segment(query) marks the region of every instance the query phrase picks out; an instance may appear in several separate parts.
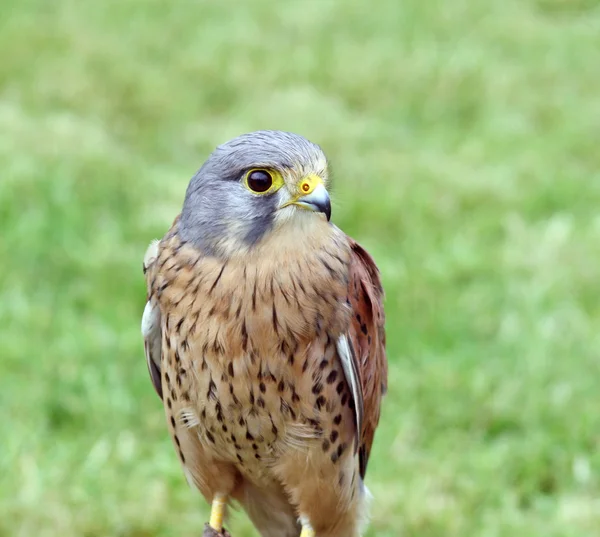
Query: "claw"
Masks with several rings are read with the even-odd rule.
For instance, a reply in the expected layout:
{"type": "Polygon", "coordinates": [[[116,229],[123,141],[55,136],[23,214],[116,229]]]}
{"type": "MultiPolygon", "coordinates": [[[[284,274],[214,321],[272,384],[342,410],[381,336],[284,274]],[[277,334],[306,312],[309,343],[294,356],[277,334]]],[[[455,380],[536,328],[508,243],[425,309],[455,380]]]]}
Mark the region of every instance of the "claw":
{"type": "Polygon", "coordinates": [[[222,528],[220,532],[210,527],[207,523],[204,528],[204,533],[203,531],[202,537],[231,537],[228,531],[224,528],[222,528]]]}

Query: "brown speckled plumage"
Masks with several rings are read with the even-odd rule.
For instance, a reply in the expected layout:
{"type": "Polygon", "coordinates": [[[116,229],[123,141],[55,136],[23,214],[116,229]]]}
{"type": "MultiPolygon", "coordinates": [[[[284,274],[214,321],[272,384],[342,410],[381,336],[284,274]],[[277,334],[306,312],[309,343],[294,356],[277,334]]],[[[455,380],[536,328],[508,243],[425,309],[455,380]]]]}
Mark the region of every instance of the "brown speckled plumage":
{"type": "Polygon", "coordinates": [[[385,389],[387,373],[381,284],[374,261],[360,246],[322,218],[308,213],[300,215],[302,226],[282,226],[265,235],[259,245],[242,255],[223,257],[211,255],[181,238],[179,217],[145,266],[149,303],[160,312],[160,357],[148,351],[151,376],[164,404],[169,430],[187,477],[210,502],[216,493],[224,493],[242,504],[263,536],[297,537],[300,532],[298,516],[307,516],[318,537],[357,536],[364,508],[365,495],[362,484],[385,389]],[[348,336],[360,383],[361,401],[355,401],[335,344],[342,335],[348,336]],[[361,431],[355,427],[360,412],[361,431]]]}

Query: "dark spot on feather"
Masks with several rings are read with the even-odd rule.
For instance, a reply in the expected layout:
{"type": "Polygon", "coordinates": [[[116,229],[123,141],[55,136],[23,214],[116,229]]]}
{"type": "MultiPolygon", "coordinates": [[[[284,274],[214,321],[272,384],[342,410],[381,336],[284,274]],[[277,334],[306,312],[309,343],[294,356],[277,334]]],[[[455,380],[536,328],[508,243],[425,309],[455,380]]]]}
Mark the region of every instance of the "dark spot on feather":
{"type": "Polygon", "coordinates": [[[333,421],[335,425],[339,425],[340,424],[342,419],[342,415],[341,414],[337,414],[339,415],[336,415],[333,421]]]}
{"type": "Polygon", "coordinates": [[[319,256],[319,259],[323,265],[328,271],[332,277],[335,277],[336,276],[336,272],[331,266],[323,257],[319,256]]]}
{"type": "Polygon", "coordinates": [[[260,382],[259,386],[260,392],[264,394],[266,391],[266,386],[264,382],[260,382]]]}
{"type": "Polygon", "coordinates": [[[246,433],[246,439],[250,441],[253,441],[254,439],[253,435],[248,431],[246,433]]]}
{"type": "Polygon", "coordinates": [[[368,333],[366,324],[363,323],[361,326],[361,330],[364,335],[368,335],[366,334],[368,333]]]}
{"type": "Polygon", "coordinates": [[[316,405],[319,410],[326,404],[326,398],[322,395],[321,395],[317,398],[316,403],[316,405]]]}
{"type": "Polygon", "coordinates": [[[236,436],[232,433],[230,437],[232,442],[235,444],[236,442],[237,444],[237,441],[236,436]]]}
{"type": "Polygon", "coordinates": [[[289,405],[283,398],[280,398],[280,409],[283,414],[288,413],[293,420],[297,419],[296,418],[296,414],[292,408],[289,405]]]}
{"type": "Polygon", "coordinates": [[[157,292],[159,295],[169,286],[170,282],[166,282],[160,286],[157,291],[157,292]]]}
{"type": "Polygon", "coordinates": [[[303,364],[302,371],[304,373],[305,373],[308,367],[308,358],[307,356],[303,364]]]}
{"type": "Polygon", "coordinates": [[[315,383],[312,388],[312,393],[315,395],[317,395],[322,391],[323,387],[322,383],[320,382],[315,383]]]}
{"type": "Polygon", "coordinates": [[[170,416],[170,422],[173,428],[175,428],[176,424],[175,420],[173,416],[170,416]]]}
{"type": "Polygon", "coordinates": [[[281,381],[278,383],[277,391],[281,393],[282,392],[285,390],[285,384],[283,380],[279,380],[281,381]]]}
{"type": "Polygon", "coordinates": [[[306,294],[306,290],[301,280],[300,281],[299,279],[298,284],[303,293],[306,294]]]}
{"type": "Polygon", "coordinates": [[[323,358],[323,360],[321,361],[319,366],[320,370],[324,370],[327,366],[329,362],[328,361],[327,359],[323,358]]]}
{"type": "Polygon", "coordinates": [[[271,429],[273,434],[274,434],[276,437],[278,433],[278,429],[274,423],[272,421],[272,429],[271,429]]]}
{"type": "Polygon", "coordinates": [[[259,396],[257,400],[257,405],[261,408],[265,408],[265,402],[263,398],[259,396]]]}
{"type": "Polygon", "coordinates": [[[338,456],[337,452],[334,452],[331,456],[331,460],[334,464],[337,463],[337,462],[339,458],[339,454],[338,456]]]}
{"type": "Polygon", "coordinates": [[[184,321],[184,318],[181,318],[178,322],[175,328],[176,332],[179,334],[184,321]]]}
{"type": "Polygon", "coordinates": [[[257,460],[260,460],[261,457],[260,456],[258,453],[254,453],[256,454],[254,455],[257,460]]]}
{"type": "Polygon", "coordinates": [[[341,405],[344,406],[348,400],[348,394],[346,393],[344,393],[341,399],[341,405]]]}
{"type": "Polygon", "coordinates": [[[225,268],[226,264],[223,264],[219,273],[217,277],[213,283],[209,291],[209,295],[212,293],[219,281],[220,280],[225,268]]]}
{"type": "Polygon", "coordinates": [[[327,452],[330,446],[330,444],[329,440],[325,439],[322,444],[322,448],[324,452],[327,452]]]}
{"type": "Polygon", "coordinates": [[[179,455],[181,460],[184,465],[186,460],[181,450],[179,450],[179,455]]]}
{"type": "Polygon", "coordinates": [[[333,430],[330,435],[330,440],[333,444],[336,441],[339,435],[338,431],[337,430],[333,430]]]}
{"type": "Polygon", "coordinates": [[[229,362],[228,367],[228,372],[229,376],[233,378],[234,376],[233,362],[229,362]]]}
{"type": "Polygon", "coordinates": [[[206,436],[209,441],[214,444],[215,442],[214,436],[213,435],[210,431],[206,431],[206,436]]]}
{"type": "Polygon", "coordinates": [[[292,402],[294,403],[298,403],[300,400],[300,398],[296,391],[294,390],[292,394],[292,402]]]}
{"type": "Polygon", "coordinates": [[[174,435],[174,439],[177,446],[180,447],[180,442],[177,435],[174,435]]]}
{"type": "Polygon", "coordinates": [[[228,432],[228,429],[226,425],[224,424],[222,424],[222,431],[226,433],[228,432]]]}
{"type": "Polygon", "coordinates": [[[332,384],[336,381],[337,377],[338,374],[336,370],[332,370],[329,374],[326,379],[327,384],[332,384]]]}
{"type": "Polygon", "coordinates": [[[256,443],[253,443],[252,445],[252,449],[256,451],[257,449],[258,451],[258,447],[256,443]]]}
{"type": "Polygon", "coordinates": [[[244,319],[241,330],[242,340],[242,348],[244,352],[247,352],[248,335],[247,332],[246,323],[245,319],[244,319]]]}
{"type": "Polygon", "coordinates": [[[322,324],[323,318],[321,314],[317,312],[315,322],[316,327],[316,331],[317,335],[320,335],[322,330],[322,324]]]}
{"type": "Polygon", "coordinates": [[[237,458],[240,463],[243,463],[243,459],[239,453],[235,455],[237,456],[237,458]]]}
{"type": "Polygon", "coordinates": [[[278,322],[276,310],[274,302],[273,301],[272,310],[272,316],[273,328],[276,334],[278,334],[278,322]]]}
{"type": "Polygon", "coordinates": [[[345,385],[344,381],[340,381],[337,386],[336,388],[336,392],[339,394],[341,394],[343,392],[345,385]]]}
{"type": "Polygon", "coordinates": [[[244,416],[240,416],[238,420],[238,423],[240,427],[243,427],[245,425],[245,421],[243,417],[244,416]]]}
{"type": "Polygon", "coordinates": [[[167,405],[168,409],[171,409],[172,407],[172,402],[170,398],[168,396],[167,398],[167,405]]]}
{"type": "Polygon", "coordinates": [[[215,382],[214,382],[211,377],[209,384],[209,386],[207,394],[207,399],[217,400],[216,387],[216,386],[215,382]]]}
{"type": "Polygon", "coordinates": [[[345,450],[347,448],[347,444],[345,443],[343,443],[339,445],[337,451],[338,457],[342,455],[342,454],[345,450]]]}

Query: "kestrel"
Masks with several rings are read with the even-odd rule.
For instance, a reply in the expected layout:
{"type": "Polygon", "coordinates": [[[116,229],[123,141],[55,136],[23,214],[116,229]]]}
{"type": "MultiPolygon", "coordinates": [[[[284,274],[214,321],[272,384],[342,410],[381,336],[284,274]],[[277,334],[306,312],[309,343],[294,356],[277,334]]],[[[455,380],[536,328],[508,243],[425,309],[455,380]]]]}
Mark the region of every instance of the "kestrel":
{"type": "Polygon", "coordinates": [[[163,239],[149,246],[144,261],[148,298],[141,325],[151,380],[164,405],[169,430],[186,477],[212,505],[210,526],[220,533],[225,505],[233,500],[242,505],[262,537],[355,537],[361,535],[366,519],[368,492],[363,482],[387,380],[382,289],[378,270],[369,253],[330,222],[327,160],[320,147],[298,135],[276,131],[260,131],[240,136],[218,147],[190,181],[181,213],[163,239]]]}

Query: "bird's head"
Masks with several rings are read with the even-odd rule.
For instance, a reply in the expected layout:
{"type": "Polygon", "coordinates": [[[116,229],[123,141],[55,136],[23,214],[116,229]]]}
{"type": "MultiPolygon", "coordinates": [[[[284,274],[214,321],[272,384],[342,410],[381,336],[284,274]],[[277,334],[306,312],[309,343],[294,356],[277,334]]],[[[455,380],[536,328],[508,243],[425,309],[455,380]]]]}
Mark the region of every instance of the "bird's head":
{"type": "Polygon", "coordinates": [[[286,236],[293,240],[293,233],[309,234],[319,227],[328,226],[331,213],[330,199],[327,190],[327,162],[324,154],[319,146],[296,134],[277,131],[259,131],[242,135],[216,148],[191,181],[187,190],[180,222],[180,236],[208,253],[225,257],[238,253],[247,253],[258,246],[276,231],[292,231],[286,236]]]}

